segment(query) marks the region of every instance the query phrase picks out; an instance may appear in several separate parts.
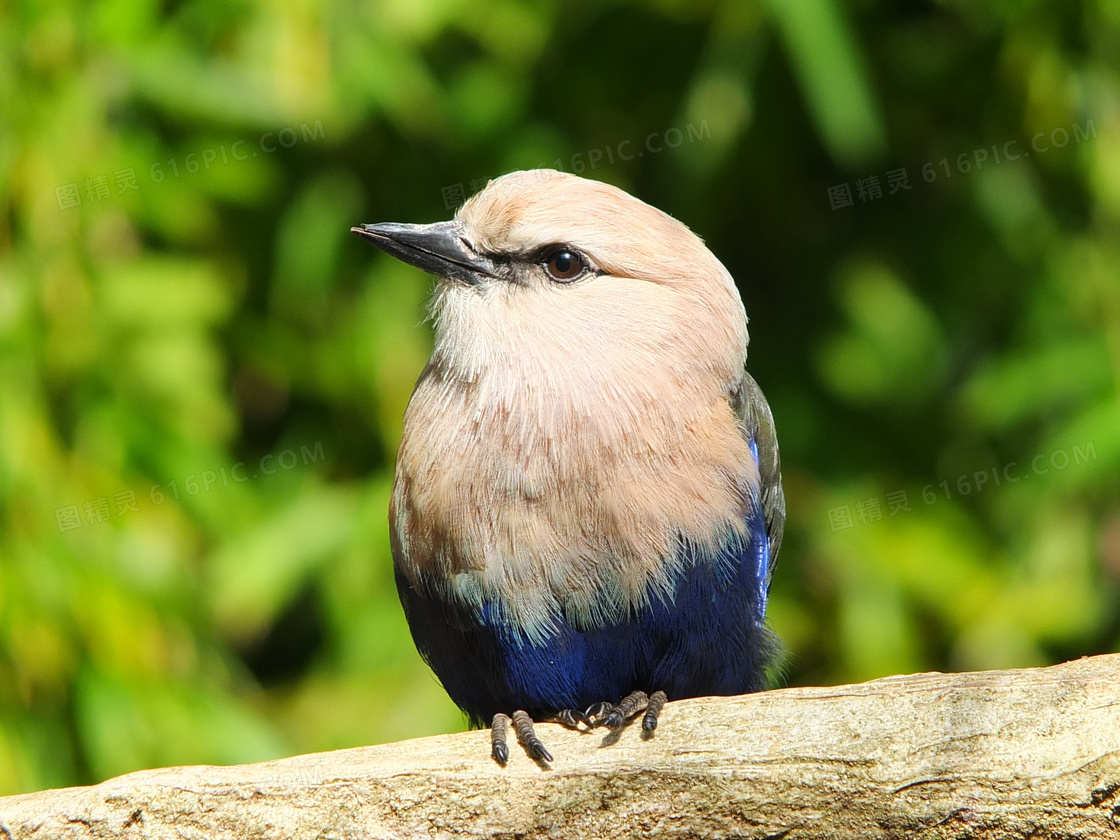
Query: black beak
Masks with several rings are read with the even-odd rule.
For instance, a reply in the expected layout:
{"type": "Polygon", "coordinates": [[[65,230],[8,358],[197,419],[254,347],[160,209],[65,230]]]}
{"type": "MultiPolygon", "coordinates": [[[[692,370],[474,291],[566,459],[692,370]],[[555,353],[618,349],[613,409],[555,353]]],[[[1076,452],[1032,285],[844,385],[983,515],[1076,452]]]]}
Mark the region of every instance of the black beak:
{"type": "Polygon", "coordinates": [[[462,236],[462,225],[457,220],[424,225],[392,223],[364,224],[350,229],[376,247],[401,260],[434,275],[472,285],[478,285],[488,278],[497,277],[497,268],[492,260],[474,251],[462,236]]]}

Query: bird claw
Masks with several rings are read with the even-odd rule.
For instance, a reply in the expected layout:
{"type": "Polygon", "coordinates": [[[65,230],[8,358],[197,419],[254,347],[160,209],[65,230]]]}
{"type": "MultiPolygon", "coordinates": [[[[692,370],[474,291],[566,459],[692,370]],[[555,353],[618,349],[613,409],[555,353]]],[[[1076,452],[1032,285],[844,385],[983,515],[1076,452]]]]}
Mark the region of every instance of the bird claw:
{"type": "Polygon", "coordinates": [[[593,705],[582,713],[569,709],[561,713],[560,720],[573,728],[582,723],[590,729],[604,726],[612,731],[620,730],[626,722],[644,710],[642,725],[643,731],[652,732],[656,729],[660,713],[667,699],[665,692],[658,690],[649,695],[642,691],[634,691],[617,704],[604,701],[593,705]]]}
{"type": "Polygon", "coordinates": [[[667,696],[664,691],[658,690],[649,696],[648,703],[643,719],[642,726],[643,731],[650,734],[656,730],[660,713],[664,705],[667,701],[667,696]]]}
{"type": "Polygon", "coordinates": [[[600,718],[596,725],[602,725],[612,731],[618,731],[631,719],[644,710],[642,728],[644,732],[652,733],[657,727],[660,713],[667,700],[667,696],[664,691],[658,690],[649,695],[642,691],[634,691],[616,705],[598,704],[606,708],[598,714],[600,718]]]}
{"type": "Polygon", "coordinates": [[[614,707],[612,703],[605,701],[591,705],[583,712],[570,708],[561,711],[554,717],[555,721],[569,728],[583,731],[580,727],[585,727],[589,731],[602,725],[605,718],[614,707]]]}
{"type": "Polygon", "coordinates": [[[506,714],[498,713],[493,718],[491,727],[492,757],[500,765],[504,766],[508,760],[509,754],[507,742],[507,735],[510,719],[506,714]]]}
{"type": "Polygon", "coordinates": [[[573,729],[579,729],[581,724],[589,728],[594,728],[586,713],[570,708],[559,711],[555,717],[555,721],[568,728],[573,729]]]}
{"type": "Polygon", "coordinates": [[[512,720],[518,740],[533,759],[552,763],[553,758],[536,734],[531,717],[525,711],[519,710],[514,712],[512,720]]]}
{"type": "Polygon", "coordinates": [[[649,697],[645,692],[639,690],[631,693],[610,710],[603,721],[603,725],[613,732],[622,728],[626,721],[648,706],[649,697]]]}
{"type": "Polygon", "coordinates": [[[602,701],[589,707],[585,713],[589,727],[594,728],[602,725],[610,712],[614,708],[614,704],[607,701],[602,701]]]}
{"type": "MultiPolygon", "coordinates": [[[[667,699],[665,692],[658,690],[649,695],[642,691],[634,691],[617,704],[605,701],[594,704],[582,712],[574,709],[564,709],[556,714],[553,720],[569,728],[580,729],[585,726],[588,731],[603,726],[614,732],[620,730],[627,722],[643,711],[642,728],[644,732],[651,733],[657,728],[659,715],[667,699]]],[[[509,759],[508,730],[512,723],[518,741],[533,760],[552,763],[553,757],[536,734],[532,719],[525,711],[519,710],[513,713],[512,718],[500,712],[493,717],[491,728],[492,758],[503,767],[509,759]]]]}
{"type": "Polygon", "coordinates": [[[509,754],[507,739],[509,726],[512,723],[518,741],[532,759],[552,763],[553,757],[536,734],[532,720],[526,712],[519,710],[513,713],[512,718],[500,712],[494,716],[491,727],[492,757],[498,763],[504,766],[508,760],[509,754]]]}

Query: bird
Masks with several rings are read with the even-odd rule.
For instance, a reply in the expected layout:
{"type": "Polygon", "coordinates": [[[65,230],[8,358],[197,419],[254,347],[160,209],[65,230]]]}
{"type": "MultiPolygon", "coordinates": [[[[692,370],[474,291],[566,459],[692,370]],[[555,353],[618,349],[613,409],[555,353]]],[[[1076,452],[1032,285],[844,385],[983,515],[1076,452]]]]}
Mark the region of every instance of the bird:
{"type": "Polygon", "coordinates": [[[436,277],[430,304],[434,344],[405,412],[389,511],[395,581],[416,648],[473,727],[490,727],[492,759],[507,764],[509,726],[530,758],[545,766],[554,760],[532,724],[551,720],[585,731],[602,725],[616,731],[643,713],[642,729],[652,736],[665,702],[681,698],[754,692],[766,689],[780,645],[766,618],[768,595],[787,517],[772,410],[746,366],[748,335],[745,307],[731,274],[687,225],[611,184],[554,170],[538,169],[502,174],[465,202],[449,221],[426,224],[381,223],[356,225],[351,231],[385,252],[436,277]]]}

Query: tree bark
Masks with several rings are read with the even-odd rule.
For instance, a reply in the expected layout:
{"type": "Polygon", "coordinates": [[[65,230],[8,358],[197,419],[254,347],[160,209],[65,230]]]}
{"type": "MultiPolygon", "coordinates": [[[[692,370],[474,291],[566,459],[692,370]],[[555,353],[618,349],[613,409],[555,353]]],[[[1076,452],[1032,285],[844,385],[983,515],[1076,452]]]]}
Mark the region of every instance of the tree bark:
{"type": "Polygon", "coordinates": [[[1036,838],[1120,836],[1120,655],[1106,655],[1042,669],[900,676],[849,686],[786,689],[738,697],[685,700],[666,705],[656,736],[646,739],[633,723],[617,737],[600,730],[582,734],[549,724],[536,729],[556,759],[550,769],[536,764],[513,742],[505,769],[489,759],[489,732],[464,733],[232,767],[180,767],[137,772],[92,786],[0,798],[0,840],[85,840],[89,838],[245,840],[349,840],[408,837],[581,838],[666,837],[751,838],[1036,838]]]}

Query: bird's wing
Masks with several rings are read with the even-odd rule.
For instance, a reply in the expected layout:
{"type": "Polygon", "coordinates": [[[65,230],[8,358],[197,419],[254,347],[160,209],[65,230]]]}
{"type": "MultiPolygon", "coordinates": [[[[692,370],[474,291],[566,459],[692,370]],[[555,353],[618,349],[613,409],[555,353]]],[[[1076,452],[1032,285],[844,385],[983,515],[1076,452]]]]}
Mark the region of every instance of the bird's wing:
{"type": "Polygon", "coordinates": [[[771,410],[759,386],[746,371],[731,395],[731,400],[758,464],[760,479],[760,496],[769,544],[769,560],[765,574],[764,588],[768,590],[778,555],[783,535],[786,516],[785,498],[781,479],[779,449],[771,410]]]}

